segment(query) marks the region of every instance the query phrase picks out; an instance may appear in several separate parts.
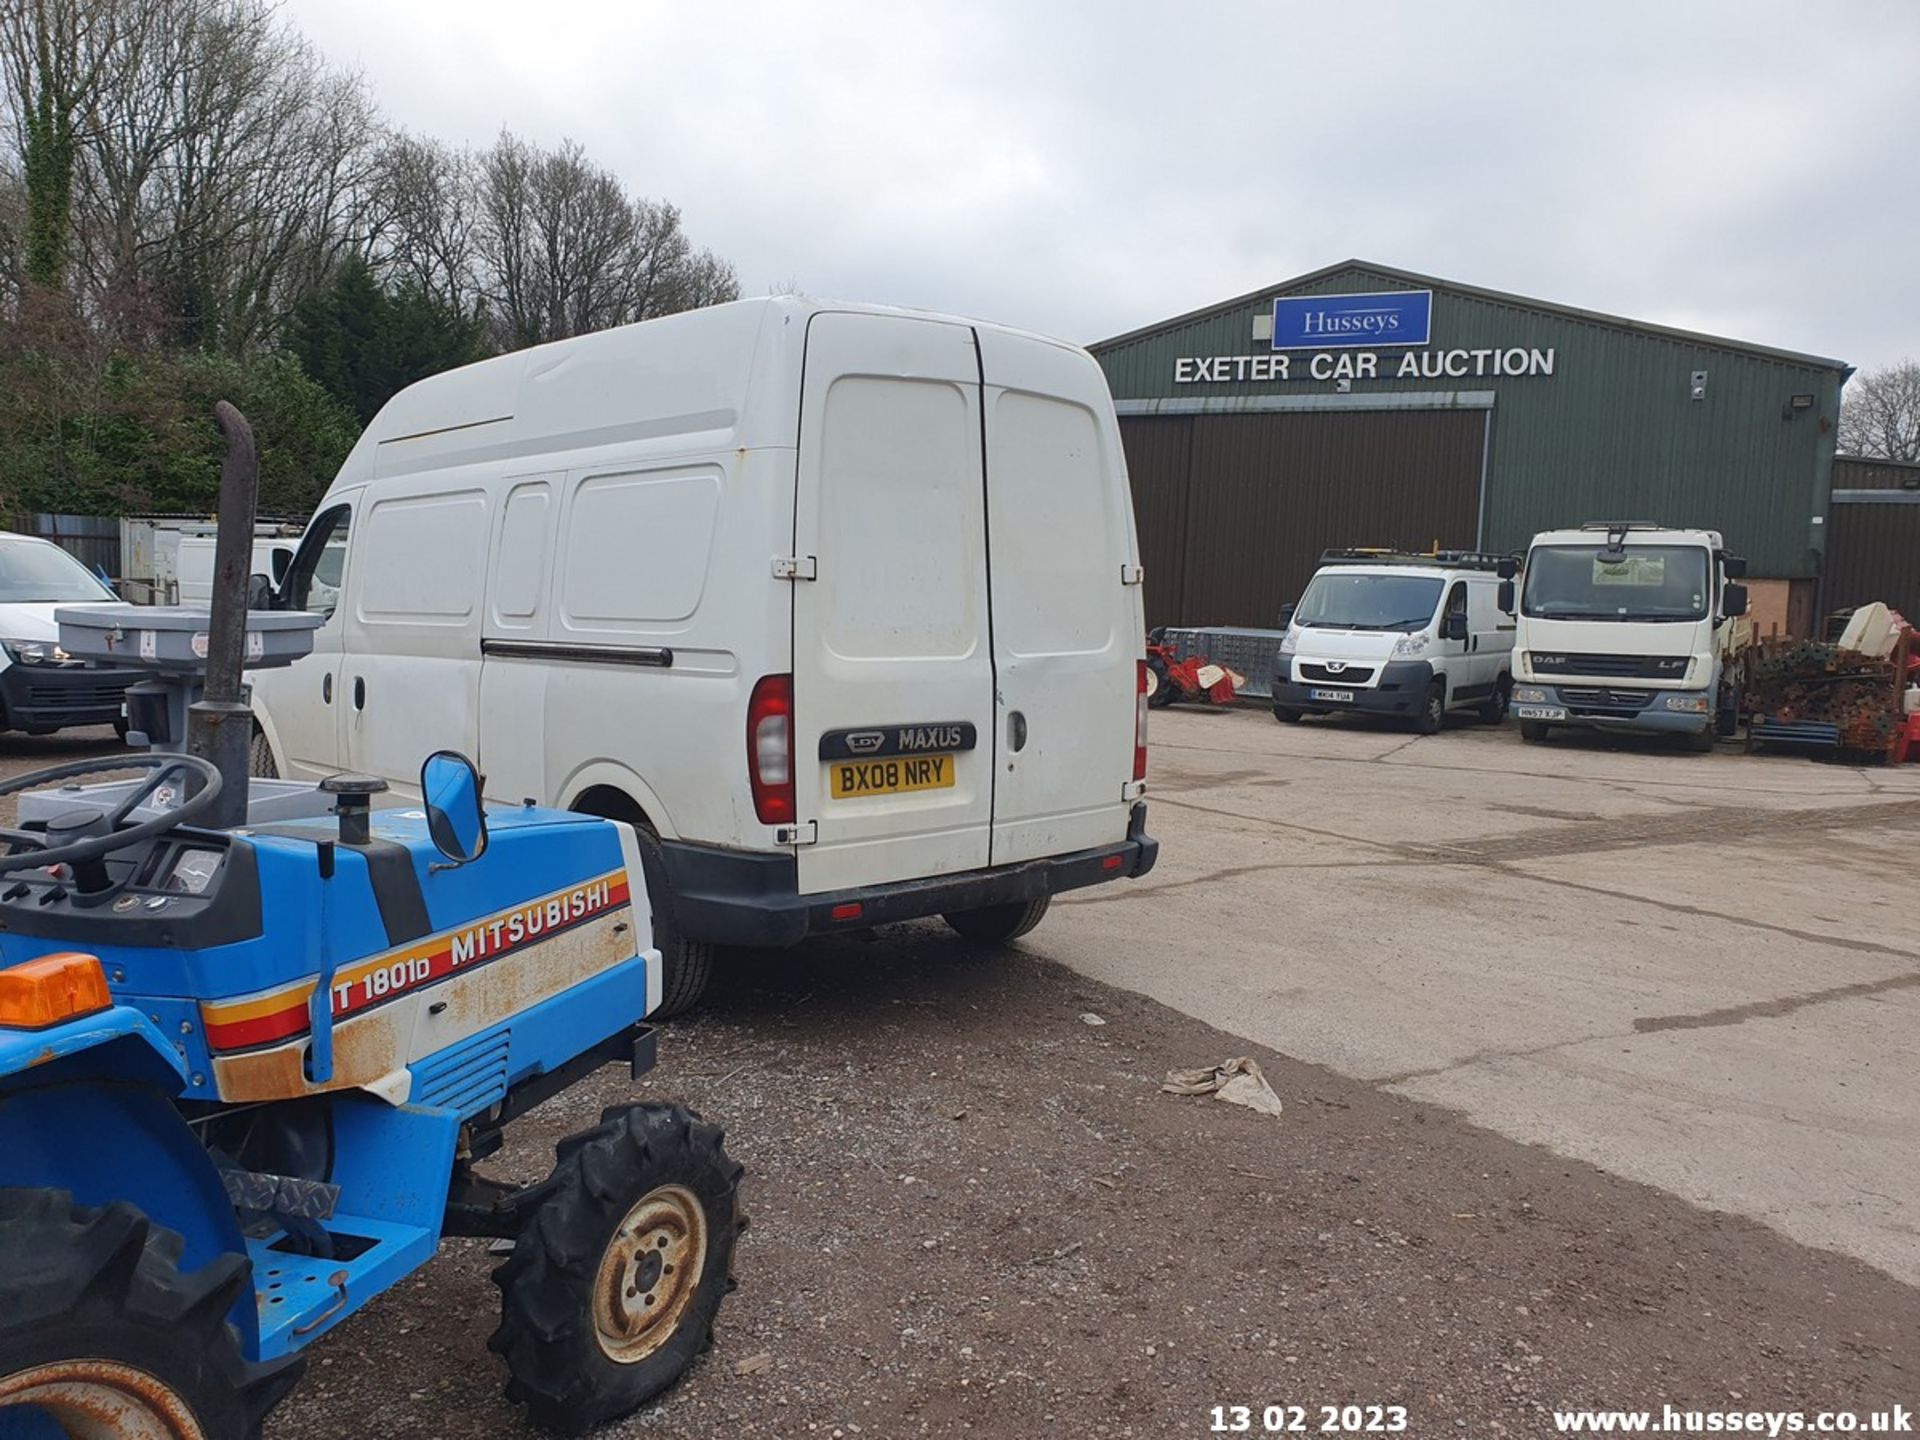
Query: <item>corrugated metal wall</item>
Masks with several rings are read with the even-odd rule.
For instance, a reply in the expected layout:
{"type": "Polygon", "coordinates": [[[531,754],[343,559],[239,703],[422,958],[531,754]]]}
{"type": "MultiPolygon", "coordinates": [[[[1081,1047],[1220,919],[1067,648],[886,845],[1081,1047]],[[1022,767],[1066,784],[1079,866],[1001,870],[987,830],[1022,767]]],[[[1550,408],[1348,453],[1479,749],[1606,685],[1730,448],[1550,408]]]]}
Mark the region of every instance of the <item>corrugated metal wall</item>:
{"type": "Polygon", "coordinates": [[[1920,620],[1920,502],[1920,497],[1892,490],[1885,501],[1835,503],[1831,509],[1827,573],[1823,582],[1821,604],[1825,612],[1882,600],[1909,618],[1920,620]]]}
{"type": "Polygon", "coordinates": [[[1296,599],[1329,546],[1472,547],[1477,524],[1485,414],[1468,410],[1123,417],[1121,421],[1144,566],[1148,626],[1182,624],[1273,626],[1280,604],[1296,599]]]}
{"type": "Polygon", "coordinates": [[[1853,489],[1920,490],[1920,463],[1882,460],[1853,456],[1837,456],[1834,462],[1833,487],[1836,491],[1853,489]]]}
{"type": "MultiPolygon", "coordinates": [[[[1748,556],[1755,577],[1795,578],[1815,576],[1822,530],[1811,521],[1826,512],[1842,371],[1641,329],[1607,319],[1435,286],[1430,350],[1522,347],[1555,351],[1553,375],[1396,378],[1403,351],[1380,347],[1381,377],[1350,381],[1353,395],[1450,390],[1494,390],[1485,543],[1492,550],[1521,549],[1536,531],[1601,518],[1650,518],[1677,525],[1720,529],[1733,549],[1748,556]],[[1696,369],[1708,372],[1706,399],[1690,399],[1690,376],[1696,369]],[[1812,396],[1811,406],[1793,408],[1796,394],[1812,396]]],[[[1293,380],[1174,384],[1174,361],[1180,357],[1271,353],[1267,342],[1253,339],[1254,316],[1269,313],[1273,295],[1421,289],[1407,277],[1347,267],[1209,313],[1094,348],[1117,400],[1332,394],[1334,383],[1306,378],[1306,354],[1297,352],[1293,380]]]]}

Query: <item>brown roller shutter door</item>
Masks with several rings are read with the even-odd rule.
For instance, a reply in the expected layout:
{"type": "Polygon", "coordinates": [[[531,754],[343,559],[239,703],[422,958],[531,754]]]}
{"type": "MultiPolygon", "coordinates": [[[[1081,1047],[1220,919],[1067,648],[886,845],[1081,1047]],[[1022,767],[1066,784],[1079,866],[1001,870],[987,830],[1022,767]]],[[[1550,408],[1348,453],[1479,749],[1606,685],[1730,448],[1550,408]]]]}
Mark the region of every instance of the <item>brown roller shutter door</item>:
{"type": "Polygon", "coordinates": [[[1272,626],[1280,604],[1298,597],[1325,548],[1341,546],[1472,548],[1477,539],[1486,411],[1451,410],[1323,412],[1121,418],[1143,560],[1149,626],[1219,624],[1272,626]]]}

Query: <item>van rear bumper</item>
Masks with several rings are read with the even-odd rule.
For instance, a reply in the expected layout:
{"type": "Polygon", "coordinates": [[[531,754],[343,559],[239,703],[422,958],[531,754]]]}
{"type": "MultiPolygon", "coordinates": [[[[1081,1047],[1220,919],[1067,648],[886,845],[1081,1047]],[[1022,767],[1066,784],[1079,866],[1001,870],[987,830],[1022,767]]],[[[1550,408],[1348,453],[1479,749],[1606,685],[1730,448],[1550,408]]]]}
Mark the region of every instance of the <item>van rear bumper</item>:
{"type": "Polygon", "coordinates": [[[797,893],[797,867],[792,855],[755,854],[667,840],[661,842],[676,924],[687,937],[719,944],[785,948],[813,935],[1027,900],[1110,881],[1145,876],[1157,861],[1158,842],[1145,833],[1145,802],[1133,806],[1127,839],[1118,844],[1002,867],[804,896],[797,893]],[[858,904],[860,913],[835,920],[834,910],[858,904]]]}

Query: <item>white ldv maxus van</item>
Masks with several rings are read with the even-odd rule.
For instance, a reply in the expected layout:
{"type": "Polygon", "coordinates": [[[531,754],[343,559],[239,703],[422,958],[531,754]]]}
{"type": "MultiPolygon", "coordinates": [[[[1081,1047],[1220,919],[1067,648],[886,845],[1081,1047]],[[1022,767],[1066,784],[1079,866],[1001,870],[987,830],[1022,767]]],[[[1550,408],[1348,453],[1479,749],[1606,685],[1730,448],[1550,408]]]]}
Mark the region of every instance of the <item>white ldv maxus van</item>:
{"type": "Polygon", "coordinates": [[[423,752],[444,746],[476,755],[492,800],[531,799],[639,824],[669,1013],[697,1000],[716,944],[787,946],[811,934],[939,913],[968,938],[1005,942],[1036,925],[1054,892],[1148,872],[1157,853],[1144,828],[1145,715],[1142,580],[1120,439],[1103,373],[1081,348],[1002,328],[911,312],[782,298],[744,301],[546,345],[435,376],[394,396],[363,434],[314,517],[271,603],[326,613],[310,658],[253,676],[256,769],[298,778],[367,771],[406,793],[423,752]]]}

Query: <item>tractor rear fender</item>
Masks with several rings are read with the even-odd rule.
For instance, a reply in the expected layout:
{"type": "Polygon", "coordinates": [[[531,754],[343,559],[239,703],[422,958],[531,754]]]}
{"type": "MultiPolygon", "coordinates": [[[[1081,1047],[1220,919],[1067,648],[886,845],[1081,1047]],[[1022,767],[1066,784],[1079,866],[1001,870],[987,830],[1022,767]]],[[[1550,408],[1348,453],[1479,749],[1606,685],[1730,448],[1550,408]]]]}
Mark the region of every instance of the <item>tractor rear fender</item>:
{"type": "MultiPolygon", "coordinates": [[[[245,1242],[218,1171],[203,1145],[165,1090],[104,1073],[52,1075],[81,1059],[103,1058],[116,1046],[143,1045],[147,1042],[127,1037],[22,1076],[10,1076],[0,1091],[0,1185],[69,1191],[78,1205],[101,1206],[117,1200],[135,1205],[157,1224],[180,1233],[184,1243],[180,1269],[189,1272],[228,1252],[245,1254],[245,1242]]],[[[250,1287],[230,1313],[250,1359],[259,1353],[258,1319],[250,1287]]]]}
{"type": "Polygon", "coordinates": [[[116,1081],[133,1081],[175,1091],[186,1089],[189,1077],[185,1060],[148,1015],[134,1006],[116,1006],[39,1030],[0,1029],[0,1095],[20,1085],[44,1085],[55,1079],[88,1078],[116,1081]]]}

